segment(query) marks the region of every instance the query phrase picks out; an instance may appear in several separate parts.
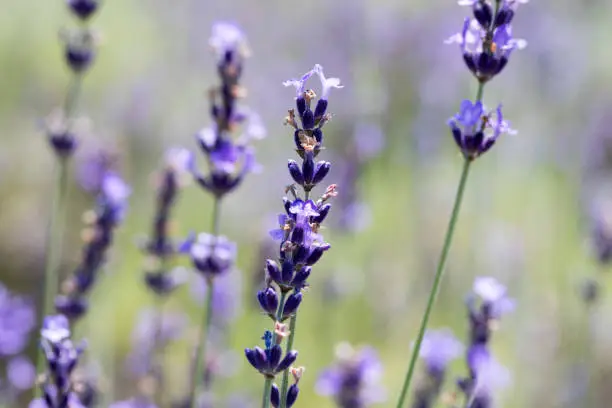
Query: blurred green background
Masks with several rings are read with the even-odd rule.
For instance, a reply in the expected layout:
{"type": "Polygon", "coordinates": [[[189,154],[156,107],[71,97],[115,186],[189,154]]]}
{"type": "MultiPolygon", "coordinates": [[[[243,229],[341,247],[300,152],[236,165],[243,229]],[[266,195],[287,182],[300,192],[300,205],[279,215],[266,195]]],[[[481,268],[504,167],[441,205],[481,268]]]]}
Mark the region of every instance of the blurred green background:
{"type": "MultiPolygon", "coordinates": [[[[367,210],[354,216],[356,228],[346,228],[340,213],[348,208],[337,204],[335,220],[323,233],[333,247],[317,266],[300,311],[295,347],[300,351],[298,363],[307,367],[297,407],[332,407],[333,403],[313,392],[317,374],[332,361],[337,342],[375,345],[385,368],[384,383],[389,399],[383,406],[394,406],[433,275],[461,169],[461,158],[445,124],[463,99],[475,95],[475,81],[464,67],[458,47],[444,45],[442,40],[459,31],[468,10],[450,1],[349,0],[297,2],[289,1],[107,0],[93,23],[103,39],[95,65],[85,79],[79,111],[91,119],[91,130],[84,135],[70,171],[76,176],[80,165],[100,149],[116,154],[118,169],[133,189],[128,216],[119,232],[106,271],[94,291],[90,316],[76,328],[76,335],[89,340],[88,362],[99,367],[104,392],[115,400],[137,394],[136,385],[124,372],[131,334],[139,312],[154,303],[142,284],[143,256],[134,242],[150,230],[155,205],[151,179],[167,147],[184,146],[196,151],[195,132],[210,123],[206,90],[216,82],[215,59],[208,45],[211,24],[218,20],[233,20],[245,30],[253,53],[245,68],[246,104],[262,115],[269,136],[256,146],[261,173],[250,175],[239,191],[223,202],[221,227],[223,234],[238,242],[241,284],[235,286],[235,297],[241,300],[241,311],[227,334],[228,347],[236,353],[230,376],[215,380],[214,391],[222,408],[228,395],[240,393],[257,406],[263,381],[242,358],[242,349],[256,345],[270,323],[254,305],[263,267],[261,249],[271,244],[266,231],[275,227],[275,214],[280,212],[284,185],[289,183],[285,159],[294,158],[292,134],[281,122],[293,102],[293,92],[280,84],[320,62],[328,75],[341,77],[346,88],[331,93],[330,110],[336,115],[326,129],[328,149],[321,156],[333,163],[330,181],[339,183],[340,198],[346,190],[367,210]],[[361,163],[353,185],[341,185],[353,162],[354,135],[364,127],[378,129],[385,137],[384,149],[361,163]]],[[[612,362],[611,298],[604,293],[610,285],[597,262],[589,234],[593,222],[589,209],[608,201],[612,165],[602,153],[610,146],[609,125],[612,54],[608,48],[612,5],[602,0],[559,2],[536,1],[520,7],[514,23],[515,36],[529,40],[528,48],[514,54],[506,70],[486,87],[484,101],[491,107],[503,101],[505,114],[519,134],[505,137],[473,166],[447,272],[430,327],[449,327],[462,339],[468,326],[464,302],[475,276],[492,275],[508,286],[510,295],[517,299],[517,311],[504,319],[493,340],[494,353],[512,373],[512,384],[500,394],[501,407],[608,407],[611,396],[612,362]],[[579,288],[585,278],[599,279],[604,297],[589,309],[580,297],[579,288]]],[[[69,74],[63,63],[58,29],[75,25],[62,1],[3,0],[0,27],[0,280],[16,292],[29,294],[41,304],[45,238],[52,194],[53,160],[39,122],[63,101],[69,74]]],[[[210,197],[195,186],[184,189],[175,212],[177,236],[209,229],[210,197]]],[[[67,275],[78,261],[83,214],[94,202],[72,180],[62,271],[67,275]]],[[[177,397],[187,391],[190,335],[168,348],[169,393],[177,397]]],[[[166,307],[188,312],[194,328],[203,310],[185,287],[166,307]]],[[[462,359],[454,363],[446,388],[454,390],[453,378],[466,373],[462,359]]]]}

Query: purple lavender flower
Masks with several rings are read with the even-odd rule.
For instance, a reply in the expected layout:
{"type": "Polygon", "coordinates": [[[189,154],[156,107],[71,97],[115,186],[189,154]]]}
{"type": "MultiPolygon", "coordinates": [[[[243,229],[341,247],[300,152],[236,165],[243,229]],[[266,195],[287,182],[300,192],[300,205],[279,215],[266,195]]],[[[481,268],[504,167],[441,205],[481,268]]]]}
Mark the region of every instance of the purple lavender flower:
{"type": "Polygon", "coordinates": [[[47,373],[45,382],[41,385],[44,395],[43,399],[48,408],[66,407],[67,408],[79,408],[83,406],[72,390],[72,374],[84,349],[83,346],[75,347],[70,338],[70,332],[68,320],[65,316],[61,315],[45,317],[41,331],[41,344],[47,364],[47,373]]]}
{"type": "Polygon", "coordinates": [[[498,319],[505,314],[513,311],[515,307],[515,301],[507,296],[507,289],[493,277],[479,277],[474,280],[473,289],[474,293],[482,300],[481,308],[484,315],[491,319],[498,319]]]}
{"type": "Polygon", "coordinates": [[[35,311],[32,303],[27,299],[10,293],[7,288],[0,283],[0,356],[12,356],[18,354],[24,349],[28,342],[29,334],[36,324],[35,311]]]}
{"type": "Polygon", "coordinates": [[[412,408],[429,408],[434,406],[436,401],[443,386],[446,374],[447,365],[463,353],[464,348],[461,342],[457,340],[449,329],[440,329],[438,330],[428,330],[425,334],[420,348],[419,355],[424,361],[426,370],[426,379],[419,384],[414,392],[412,408]]]}
{"type": "Polygon", "coordinates": [[[95,58],[96,47],[99,41],[98,37],[95,32],[86,27],[82,28],[61,31],[62,39],[65,45],[64,54],[65,62],[72,71],[74,75],[83,75],[89,70],[95,58]]]}
{"type": "Polygon", "coordinates": [[[67,316],[75,319],[80,317],[87,311],[87,302],[85,296],[95,282],[98,272],[104,263],[107,251],[113,240],[114,230],[123,219],[127,206],[127,199],[130,194],[130,189],[119,176],[114,173],[110,173],[105,176],[101,186],[101,191],[97,199],[97,209],[88,217],[90,225],[86,232],[86,241],[81,260],[74,273],[63,285],[63,294],[56,297],[55,304],[57,310],[67,316]]]}
{"type": "Polygon", "coordinates": [[[67,0],[67,4],[71,9],[74,14],[81,20],[86,20],[90,18],[95,12],[99,7],[98,0],[67,0]]]}
{"type": "Polygon", "coordinates": [[[460,356],[464,352],[464,347],[460,341],[455,337],[449,329],[440,329],[438,330],[428,330],[425,335],[418,355],[423,359],[426,365],[428,372],[433,373],[439,373],[445,371],[448,363],[460,356]]]}
{"type": "Polygon", "coordinates": [[[250,364],[263,375],[272,379],[277,374],[286,370],[294,363],[297,358],[298,352],[294,350],[290,350],[283,355],[282,347],[278,344],[273,344],[273,335],[270,331],[266,331],[263,337],[265,344],[265,350],[257,346],[251,349],[247,348],[245,350],[245,355],[250,364]]]}
{"type": "Polygon", "coordinates": [[[504,133],[515,134],[516,132],[509,128],[508,122],[504,120],[501,109],[501,105],[494,111],[486,112],[482,102],[478,101],[474,103],[468,100],[464,100],[461,105],[459,113],[449,119],[448,124],[451,129],[456,142],[466,159],[473,160],[488,151],[496,141],[499,136],[504,133]]]}
{"type": "Polygon", "coordinates": [[[286,193],[291,192],[294,199],[283,198],[285,213],[278,218],[279,228],[271,231],[270,235],[280,242],[278,260],[266,260],[266,287],[258,292],[257,297],[260,307],[275,323],[275,335],[268,331],[264,337],[266,350],[257,347],[245,350],[245,354],[251,365],[266,377],[266,393],[270,393],[270,402],[275,407],[281,405],[289,407],[296,402],[299,392],[298,382],[302,370],[291,369],[295,382],[289,386],[289,367],[296,359],[298,353],[288,348],[282,361],[282,342],[284,337],[289,336],[288,345],[292,344],[295,330],[290,333],[282,322],[290,318],[293,328],[295,316],[303,298],[302,291],[306,286],[312,267],[330,247],[319,233],[320,227],[332,207],[327,200],[337,195],[335,184],[329,187],[318,199],[311,198],[311,191],[325,179],[331,168],[331,163],[324,161],[314,161],[323,148],[323,127],[332,116],[327,112],[329,95],[331,88],[342,88],[339,78],[327,78],[319,64],[298,79],[286,80],[283,85],[296,87],[296,109],[291,109],[284,122],[294,128],[294,142],[302,162],[300,166],[295,160],[289,160],[288,165],[289,174],[302,189],[303,197],[298,193],[296,185],[288,186],[286,193]],[[316,97],[315,91],[306,88],[306,83],[315,74],[321,81],[321,95],[313,110],[311,106],[316,97]],[[273,377],[283,372],[282,389],[272,384],[273,377]]]}
{"type": "Polygon", "coordinates": [[[210,279],[214,277],[219,276],[229,271],[233,267],[236,255],[236,245],[225,237],[221,236],[216,237],[207,233],[202,233],[198,235],[196,242],[191,246],[191,256],[193,264],[196,268],[205,278],[210,279]]]}
{"type": "Polygon", "coordinates": [[[172,256],[182,250],[182,244],[173,241],[169,234],[170,212],[177,198],[180,186],[184,181],[184,177],[193,165],[193,154],[186,149],[172,148],[166,154],[164,168],[159,177],[157,189],[157,208],[153,223],[152,234],[144,248],[145,252],[149,255],[148,263],[149,267],[145,274],[145,282],[152,291],[159,295],[168,295],[181,283],[185,281],[176,274],[170,274],[167,270],[167,260],[172,256]]]}
{"type": "Polygon", "coordinates": [[[500,73],[507,64],[513,50],[526,47],[526,41],[521,39],[514,39],[512,35],[512,28],[509,22],[512,18],[508,12],[511,8],[507,6],[502,7],[496,16],[493,16],[489,6],[483,10],[481,1],[474,5],[476,18],[472,19],[466,18],[461,32],[450,37],[445,43],[459,43],[465,63],[470,70],[481,83],[487,82],[496,75],[500,73]],[[506,20],[509,21],[498,26],[497,22],[506,20]],[[491,28],[491,20],[495,20],[496,24],[491,28]]]}
{"type": "Polygon", "coordinates": [[[202,129],[196,136],[198,143],[208,162],[209,168],[209,174],[205,176],[198,171],[196,167],[192,166],[191,170],[197,182],[205,189],[219,198],[234,190],[242,181],[246,175],[256,169],[254,151],[250,144],[253,139],[261,139],[265,133],[259,117],[249,109],[237,107],[237,101],[246,93],[239,83],[243,62],[247,53],[245,36],[236,25],[225,22],[219,22],[214,25],[210,43],[218,57],[218,70],[221,81],[220,86],[211,90],[211,114],[214,122],[212,126],[202,129]],[[235,140],[230,137],[230,133],[242,124],[246,124],[246,132],[235,140]]]}
{"type": "Polygon", "coordinates": [[[49,144],[55,153],[57,157],[64,158],[71,157],[78,144],[75,133],[69,125],[68,119],[63,111],[59,110],[54,110],[45,120],[43,125],[46,133],[49,144]]]}
{"type": "Polygon", "coordinates": [[[316,384],[316,392],[321,395],[334,397],[337,406],[341,408],[360,408],[384,402],[386,398],[385,392],[380,384],[382,373],[382,367],[375,350],[369,347],[365,347],[359,350],[354,349],[349,345],[344,343],[338,346],[336,353],[337,360],[335,364],[321,373],[316,384]]]}
{"type": "Polygon", "coordinates": [[[492,408],[495,394],[498,390],[506,387],[510,382],[510,375],[507,369],[500,365],[491,355],[487,348],[483,345],[473,345],[468,351],[467,357],[468,365],[472,377],[471,381],[460,383],[460,384],[471,400],[470,408],[492,408]],[[464,388],[469,384],[467,390],[464,388]]]}
{"type": "Polygon", "coordinates": [[[115,152],[105,147],[96,149],[90,152],[82,154],[78,161],[77,165],[78,169],[76,177],[80,187],[89,193],[95,196],[99,195],[102,189],[103,183],[107,174],[115,172],[117,166],[118,156],[115,152]]]}

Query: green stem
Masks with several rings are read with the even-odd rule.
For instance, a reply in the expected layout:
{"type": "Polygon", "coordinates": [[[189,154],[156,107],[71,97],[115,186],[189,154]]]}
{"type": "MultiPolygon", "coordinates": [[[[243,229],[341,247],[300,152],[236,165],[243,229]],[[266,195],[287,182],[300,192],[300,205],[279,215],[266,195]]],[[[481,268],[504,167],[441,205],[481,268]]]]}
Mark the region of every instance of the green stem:
{"type": "Polygon", "coordinates": [[[265,379],[263,392],[262,399],[262,408],[269,408],[270,406],[270,398],[272,383],[272,378],[266,377],[265,379]]]}
{"type": "MultiPolygon", "coordinates": [[[[285,355],[292,350],[296,328],[297,312],[290,318],[290,329],[289,327],[290,332],[286,348],[285,355]]],[[[288,390],[289,384],[289,368],[283,372],[283,377],[281,391],[281,403],[280,407],[283,408],[286,406],[286,395],[288,390]]]]}
{"type": "MultiPolygon", "coordinates": [[[[69,85],[63,107],[65,119],[67,120],[71,119],[77,106],[78,98],[80,94],[81,87],[82,81],[82,74],[75,74],[71,79],[69,85]]],[[[69,128],[71,124],[67,124],[69,128]]]]}
{"type": "MultiPolygon", "coordinates": [[[[464,165],[456,195],[455,201],[438,264],[432,288],[428,300],[425,312],[423,316],[416,341],[411,356],[409,366],[397,404],[395,408],[403,408],[409,387],[414,371],[422,342],[437,295],[451,244],[460,209],[465,188],[468,177],[471,162],[469,159],[465,159],[464,165]]],[[[478,101],[482,96],[482,85],[478,93],[478,101]]]]}
{"type": "MultiPolygon", "coordinates": [[[[191,408],[197,408],[197,400],[196,396],[199,386],[202,382],[206,363],[206,348],[208,341],[213,314],[213,286],[214,284],[213,279],[207,279],[206,298],[207,299],[204,313],[200,328],[200,332],[197,349],[195,371],[192,380],[190,391],[190,400],[191,408]]],[[[220,211],[220,197],[215,197],[213,206],[212,229],[213,239],[216,239],[219,233],[220,211]]]]}

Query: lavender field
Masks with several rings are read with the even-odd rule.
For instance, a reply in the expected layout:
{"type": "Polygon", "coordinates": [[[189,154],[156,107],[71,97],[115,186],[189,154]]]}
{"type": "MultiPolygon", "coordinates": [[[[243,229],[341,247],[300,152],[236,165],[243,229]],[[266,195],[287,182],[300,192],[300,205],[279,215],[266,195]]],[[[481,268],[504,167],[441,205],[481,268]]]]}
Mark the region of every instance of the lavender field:
{"type": "Polygon", "coordinates": [[[0,20],[0,391],[0,408],[302,408],[496,408],[604,408],[612,405],[612,281],[612,53],[608,50],[612,5],[605,1],[479,0],[315,0],[305,3],[286,1],[121,0],[4,0],[0,20]]]}

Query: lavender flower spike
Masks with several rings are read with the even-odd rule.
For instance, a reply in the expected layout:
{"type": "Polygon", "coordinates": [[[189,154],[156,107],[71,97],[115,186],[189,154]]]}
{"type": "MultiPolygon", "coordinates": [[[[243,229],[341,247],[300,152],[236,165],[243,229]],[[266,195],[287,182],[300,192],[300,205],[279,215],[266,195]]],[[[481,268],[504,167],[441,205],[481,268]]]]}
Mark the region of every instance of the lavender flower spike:
{"type": "MultiPolygon", "coordinates": [[[[513,38],[511,23],[519,2],[512,0],[496,0],[494,9],[490,0],[459,0],[459,5],[471,5],[474,17],[465,19],[461,32],[450,37],[445,43],[459,43],[465,64],[479,82],[474,100],[465,100],[461,103],[460,112],[449,119],[448,123],[456,143],[464,156],[463,166],[450,218],[437,265],[434,280],[418,332],[414,350],[411,355],[406,373],[396,406],[400,408],[404,406],[415,370],[416,363],[443,276],[466,187],[471,165],[474,160],[486,152],[494,145],[501,134],[513,132],[503,117],[501,105],[492,111],[487,111],[482,103],[485,84],[505,68],[513,50],[526,47],[526,41],[513,38]]],[[[476,330],[483,322],[477,318],[485,313],[478,314],[474,312],[471,317],[474,330],[472,341],[476,338],[483,342],[487,341],[489,333],[487,326],[480,330],[476,330]]],[[[486,325],[491,317],[487,314],[484,320],[486,325]]]]}
{"type": "Polygon", "coordinates": [[[101,190],[97,198],[97,206],[95,210],[84,215],[88,225],[83,235],[85,243],[81,260],[71,277],[66,280],[62,286],[62,294],[57,296],[55,300],[56,310],[70,318],[75,319],[79,318],[88,310],[86,295],[91,289],[106,259],[106,254],[113,241],[114,231],[122,221],[127,209],[127,199],[132,191],[117,174],[111,172],[104,175],[101,190]]]}
{"type": "Polygon", "coordinates": [[[258,167],[251,142],[262,138],[265,133],[260,119],[253,111],[239,105],[239,100],[246,95],[246,91],[240,84],[244,61],[247,55],[246,39],[241,29],[233,23],[225,22],[216,22],[212,28],[212,35],[209,41],[217,57],[217,71],[221,82],[210,90],[210,111],[212,124],[197,133],[196,139],[208,165],[208,174],[203,174],[193,164],[190,170],[198,184],[213,197],[211,234],[200,234],[190,250],[193,264],[206,280],[207,303],[201,325],[195,360],[195,371],[189,393],[189,403],[192,408],[196,408],[198,388],[203,382],[205,361],[207,361],[206,346],[210,339],[209,330],[214,318],[214,282],[217,277],[229,271],[234,263],[236,248],[235,244],[220,236],[219,232],[221,200],[238,187],[249,173],[256,171],[258,167]],[[244,133],[236,137],[232,134],[244,124],[246,128],[244,133]]]}
{"type": "Polygon", "coordinates": [[[292,349],[296,323],[296,314],[303,300],[303,291],[308,285],[307,281],[313,267],[330,247],[318,232],[332,206],[326,202],[337,195],[335,184],[329,186],[321,196],[315,199],[310,194],[325,179],[331,168],[330,162],[314,160],[323,148],[323,127],[332,115],[326,113],[330,88],[342,88],[339,78],[325,78],[322,66],[317,64],[300,78],[283,82],[283,86],[293,86],[296,90],[295,109],[290,110],[284,122],[292,127],[296,150],[302,162],[300,166],[296,160],[288,160],[288,171],[290,176],[301,189],[299,193],[297,186],[291,186],[286,192],[293,191],[293,199],[283,198],[284,213],[278,217],[278,228],[269,232],[273,239],[280,241],[278,258],[266,260],[266,287],[258,292],[257,298],[263,312],[273,320],[275,325],[274,336],[270,332],[265,336],[266,350],[257,348],[244,350],[246,357],[253,367],[265,375],[263,408],[268,408],[271,402],[272,406],[292,407],[299,394],[298,381],[302,370],[288,369],[298,355],[292,349]],[[316,73],[321,81],[321,95],[313,112],[311,106],[316,97],[315,91],[306,88],[306,83],[316,73]],[[285,358],[292,356],[292,361],[288,364],[279,361],[282,351],[282,342],[286,338],[285,358]],[[272,384],[273,376],[282,372],[283,377],[281,389],[272,384]],[[294,376],[295,382],[289,386],[289,374],[294,376]],[[288,327],[284,324],[284,320],[290,320],[288,327]]]}

